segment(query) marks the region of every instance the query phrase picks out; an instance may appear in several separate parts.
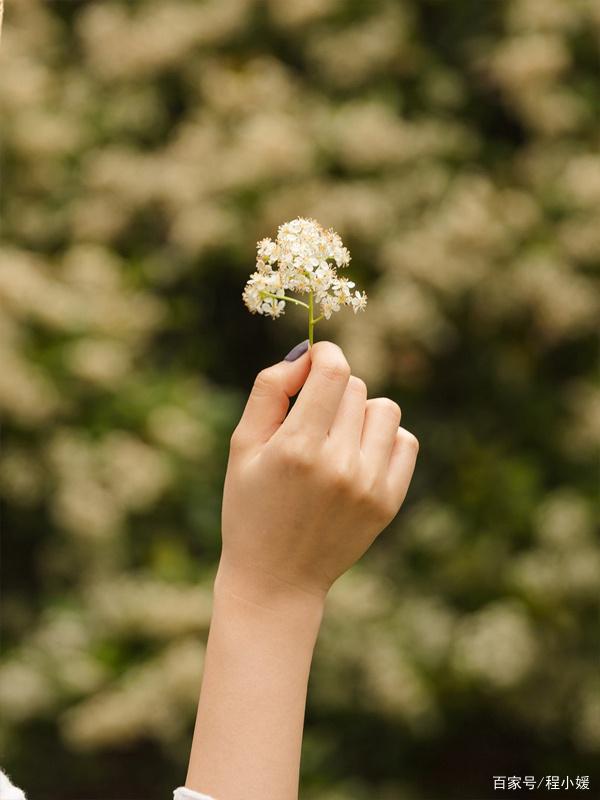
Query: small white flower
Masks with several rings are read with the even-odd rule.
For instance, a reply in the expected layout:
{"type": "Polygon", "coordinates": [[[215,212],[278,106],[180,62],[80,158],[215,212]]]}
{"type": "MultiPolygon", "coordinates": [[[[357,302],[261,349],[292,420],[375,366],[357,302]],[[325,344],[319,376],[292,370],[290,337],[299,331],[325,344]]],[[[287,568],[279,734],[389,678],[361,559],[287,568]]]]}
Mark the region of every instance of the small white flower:
{"type": "Polygon", "coordinates": [[[265,261],[258,257],[256,264],[256,268],[259,273],[264,274],[268,274],[272,272],[272,267],[269,263],[265,261]]]}
{"type": "Polygon", "coordinates": [[[367,296],[366,292],[356,291],[354,296],[351,301],[352,306],[355,313],[366,308],[367,302],[367,296]]]}
{"type": "Polygon", "coordinates": [[[285,313],[285,302],[276,300],[275,298],[266,298],[262,303],[259,310],[262,314],[276,318],[285,313]]]}
{"type": "Polygon", "coordinates": [[[267,238],[257,243],[257,253],[259,258],[265,260],[269,263],[273,263],[277,258],[277,246],[271,239],[267,238]]]}
{"type": "Polygon", "coordinates": [[[329,319],[331,317],[332,313],[340,310],[340,305],[339,301],[334,295],[326,294],[321,301],[320,304],[321,311],[325,319],[329,319]]]}
{"type": "Polygon", "coordinates": [[[245,304],[252,313],[262,313],[260,310],[262,303],[262,297],[259,290],[252,284],[248,283],[245,288],[243,294],[243,299],[245,304]]]}
{"type": "MultiPolygon", "coordinates": [[[[267,237],[257,243],[256,271],[252,273],[243,292],[243,301],[252,313],[258,313],[277,318],[285,312],[286,302],[295,302],[308,308],[308,303],[287,296],[285,291],[311,295],[314,302],[313,308],[320,307],[322,316],[327,320],[344,305],[352,307],[355,313],[366,308],[367,293],[358,291],[352,293],[355,283],[345,278],[338,278],[336,270],[347,266],[350,261],[350,254],[336,231],[323,229],[314,219],[297,218],[280,226],[275,241],[267,237]]],[[[313,320],[309,320],[309,331],[312,335],[313,320]]]]}

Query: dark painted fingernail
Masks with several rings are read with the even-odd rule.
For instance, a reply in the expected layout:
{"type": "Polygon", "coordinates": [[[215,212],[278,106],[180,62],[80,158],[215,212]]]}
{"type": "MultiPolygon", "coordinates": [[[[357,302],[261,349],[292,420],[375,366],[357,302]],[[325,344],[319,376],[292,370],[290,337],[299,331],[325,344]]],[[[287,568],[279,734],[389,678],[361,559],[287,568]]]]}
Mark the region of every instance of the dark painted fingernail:
{"type": "Polygon", "coordinates": [[[302,342],[298,344],[286,355],[284,360],[291,362],[296,360],[306,352],[308,348],[309,344],[309,340],[307,339],[302,342]]]}

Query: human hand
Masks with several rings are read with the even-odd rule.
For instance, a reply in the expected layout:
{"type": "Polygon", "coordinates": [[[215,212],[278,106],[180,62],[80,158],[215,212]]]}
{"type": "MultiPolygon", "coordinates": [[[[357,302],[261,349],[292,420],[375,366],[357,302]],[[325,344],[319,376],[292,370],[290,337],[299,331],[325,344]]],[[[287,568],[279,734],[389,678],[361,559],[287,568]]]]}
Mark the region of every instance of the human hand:
{"type": "Polygon", "coordinates": [[[367,399],[367,389],[363,381],[351,375],[348,363],[339,346],[322,340],[294,361],[281,361],[258,374],[240,422],[232,435],[223,499],[222,524],[223,547],[217,580],[234,582],[236,590],[260,595],[261,599],[290,594],[324,597],[335,580],[357,561],[398,512],[410,483],[418,449],[417,438],[399,426],[401,414],[398,404],[387,398],[367,399]],[[288,415],[289,399],[300,392],[288,415]]]}

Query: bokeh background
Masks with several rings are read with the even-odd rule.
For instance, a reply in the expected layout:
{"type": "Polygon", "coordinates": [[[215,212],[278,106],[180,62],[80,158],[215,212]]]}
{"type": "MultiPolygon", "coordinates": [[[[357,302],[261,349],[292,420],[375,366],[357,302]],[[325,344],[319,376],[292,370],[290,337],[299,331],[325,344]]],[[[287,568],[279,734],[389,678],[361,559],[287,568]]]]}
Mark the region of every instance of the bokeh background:
{"type": "Polygon", "coordinates": [[[492,775],[593,775],[600,752],[599,547],[595,532],[600,396],[595,386],[599,297],[594,277],[600,250],[599,71],[600,4],[594,0],[370,0],[145,0],[141,2],[12,1],[5,11],[0,74],[2,114],[2,241],[0,275],[0,404],[4,421],[0,465],[4,534],[0,702],[2,763],[33,798],[160,800],[184,779],[211,604],[211,585],[219,552],[219,513],[228,442],[255,373],[305,337],[305,318],[293,308],[278,322],[249,315],[240,294],[254,263],[255,242],[295,215],[311,216],[339,231],[354,256],[349,273],[370,294],[366,314],[340,313],[316,333],[339,342],[373,396],[388,394],[402,405],[405,425],[421,439],[420,460],[406,506],[365,557],[333,590],[310,680],[301,793],[306,800],[437,800],[493,797],[492,775]]]}

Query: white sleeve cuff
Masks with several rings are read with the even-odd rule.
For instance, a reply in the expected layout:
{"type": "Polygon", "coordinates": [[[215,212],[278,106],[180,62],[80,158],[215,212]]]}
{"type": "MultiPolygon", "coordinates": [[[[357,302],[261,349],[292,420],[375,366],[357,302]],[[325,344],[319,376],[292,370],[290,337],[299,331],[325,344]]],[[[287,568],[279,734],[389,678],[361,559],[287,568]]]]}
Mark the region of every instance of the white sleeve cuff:
{"type": "Polygon", "coordinates": [[[13,785],[6,774],[0,770],[0,800],[25,800],[25,795],[23,791],[13,785]]]}
{"type": "Polygon", "coordinates": [[[178,787],[173,794],[173,800],[216,800],[208,795],[197,792],[186,787],[178,787]]]}

